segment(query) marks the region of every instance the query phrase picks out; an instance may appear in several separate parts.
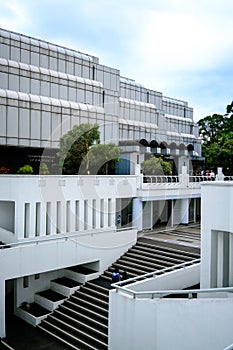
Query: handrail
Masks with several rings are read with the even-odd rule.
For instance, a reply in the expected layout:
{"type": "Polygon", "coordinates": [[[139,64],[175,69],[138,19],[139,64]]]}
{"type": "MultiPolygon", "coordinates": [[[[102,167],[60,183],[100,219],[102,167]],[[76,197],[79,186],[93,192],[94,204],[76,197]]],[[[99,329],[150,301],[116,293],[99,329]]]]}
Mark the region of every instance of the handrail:
{"type": "Polygon", "coordinates": [[[4,341],[2,339],[0,342],[1,343],[7,348],[11,350],[14,350],[14,348],[13,348],[4,341]]]}
{"type": "Polygon", "coordinates": [[[222,350],[233,350],[233,343],[231,344],[222,350]]]}
{"type": "Polygon", "coordinates": [[[120,281],[116,283],[110,284],[117,289],[121,289],[129,291],[129,289],[121,286],[132,282],[133,283],[143,279],[150,278],[154,278],[159,275],[160,275],[179,269],[184,268],[197,264],[199,264],[201,260],[199,258],[189,261],[187,261],[183,263],[175,265],[159,270],[158,270],[141,275],[131,278],[128,279],[124,281],[120,281]]]}
{"type": "Polygon", "coordinates": [[[104,232],[118,232],[126,230],[137,229],[135,228],[137,227],[133,226],[132,227],[122,228],[105,228],[90,230],[87,231],[89,232],[83,231],[79,231],[71,232],[66,234],[64,233],[47,235],[38,237],[33,237],[29,240],[30,239],[25,239],[20,241],[9,243],[3,244],[5,245],[0,246],[0,250],[3,249],[8,248],[13,248],[18,246],[29,245],[38,244],[47,242],[51,241],[64,240],[71,240],[75,242],[73,238],[83,236],[89,235],[93,235],[100,234],[104,232]]]}
{"type": "Polygon", "coordinates": [[[134,299],[141,296],[145,297],[146,295],[150,295],[150,299],[159,298],[163,298],[164,296],[171,295],[175,295],[180,294],[187,295],[189,299],[193,299],[193,295],[208,293],[213,293],[228,292],[233,293],[233,287],[215,288],[198,289],[180,290],[171,290],[143,291],[137,291],[137,292],[127,288],[119,287],[117,289],[125,292],[132,295],[134,299]]]}

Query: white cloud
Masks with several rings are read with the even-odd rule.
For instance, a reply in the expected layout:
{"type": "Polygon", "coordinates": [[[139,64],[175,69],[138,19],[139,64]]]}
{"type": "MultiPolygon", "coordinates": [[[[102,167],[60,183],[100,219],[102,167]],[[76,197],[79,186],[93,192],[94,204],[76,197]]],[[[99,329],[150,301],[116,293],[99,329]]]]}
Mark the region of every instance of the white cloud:
{"type": "Polygon", "coordinates": [[[24,27],[30,24],[30,16],[29,16],[27,8],[23,3],[16,0],[12,0],[7,2],[3,2],[5,3],[0,5],[2,6],[1,7],[0,26],[3,28],[15,31],[18,31],[23,30],[24,27]]]}
{"type": "Polygon", "coordinates": [[[229,35],[232,23],[227,21],[218,26],[218,23],[214,23],[207,17],[205,20],[185,14],[171,14],[159,13],[153,12],[148,18],[138,43],[138,48],[137,55],[141,55],[141,60],[153,66],[158,72],[162,70],[171,71],[181,71],[201,69],[213,69],[218,61],[222,59],[223,52],[227,53],[233,46],[233,37],[229,35]]]}

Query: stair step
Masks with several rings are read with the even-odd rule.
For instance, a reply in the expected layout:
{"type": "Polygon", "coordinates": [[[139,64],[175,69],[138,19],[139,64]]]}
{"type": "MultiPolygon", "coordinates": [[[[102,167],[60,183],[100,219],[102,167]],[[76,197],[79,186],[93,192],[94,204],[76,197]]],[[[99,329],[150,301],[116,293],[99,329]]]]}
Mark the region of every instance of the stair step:
{"type": "MultiPolygon", "coordinates": [[[[154,254],[159,254],[160,253],[156,252],[152,249],[152,250],[145,247],[134,247],[133,251],[135,251],[139,254],[145,255],[149,257],[151,256],[152,258],[156,255],[154,254]]],[[[173,258],[178,259],[179,263],[192,260],[188,257],[183,255],[171,253],[171,254],[167,256],[170,256],[170,258],[175,257],[173,258]]],[[[174,263],[176,263],[175,261],[174,263]]]]}
{"type": "Polygon", "coordinates": [[[88,345],[90,349],[100,349],[100,345],[102,350],[103,349],[107,348],[107,343],[102,341],[99,339],[91,335],[86,333],[81,330],[66,324],[56,319],[52,319],[51,316],[49,322],[47,319],[41,322],[47,326],[52,329],[56,332],[61,333],[66,337],[70,338],[74,340],[78,343],[82,340],[82,343],[86,346],[88,345]],[[63,327],[65,328],[61,328],[61,324],[63,327]]]}
{"type": "Polygon", "coordinates": [[[99,290],[97,290],[93,288],[90,288],[94,285],[92,283],[92,286],[89,286],[85,284],[86,285],[83,285],[80,289],[80,291],[84,291],[85,293],[89,293],[89,294],[97,297],[98,298],[102,298],[106,301],[108,302],[109,298],[109,291],[108,289],[106,294],[103,290],[103,292],[99,290]]]}
{"type": "Polygon", "coordinates": [[[98,271],[82,266],[78,265],[76,266],[72,266],[67,268],[67,270],[71,270],[71,271],[85,275],[96,273],[98,272],[98,271]]]}
{"type": "Polygon", "coordinates": [[[104,315],[91,309],[88,309],[86,308],[82,305],[76,303],[70,300],[66,300],[64,304],[61,306],[65,306],[69,305],[71,308],[73,310],[77,312],[84,312],[84,314],[89,314],[93,317],[97,318],[107,323],[108,321],[108,315],[106,312],[105,315],[104,315]]]}
{"type": "Polygon", "coordinates": [[[147,273],[147,271],[141,268],[140,269],[135,267],[130,266],[118,263],[114,263],[114,265],[113,266],[123,270],[127,270],[127,272],[131,272],[136,274],[134,275],[141,275],[147,273]]]}
{"type": "Polygon", "coordinates": [[[74,331],[77,329],[84,332],[86,331],[88,334],[93,336],[94,338],[97,337],[101,338],[104,342],[107,342],[108,338],[108,333],[104,332],[101,331],[91,326],[87,323],[85,323],[79,320],[77,320],[66,315],[60,313],[60,314],[56,312],[56,313],[51,314],[47,319],[47,320],[54,319],[52,320],[57,321],[62,325],[60,326],[64,325],[64,326],[69,328],[74,331]],[[61,319],[64,318],[70,322],[70,321],[76,324],[76,326],[73,325],[61,319]]]}
{"type": "Polygon", "coordinates": [[[58,327],[49,323],[44,320],[38,327],[49,334],[58,339],[62,342],[66,344],[70,347],[77,350],[80,349],[96,350],[107,349],[107,345],[102,348],[97,347],[92,344],[89,344],[86,340],[81,338],[82,337],[77,338],[77,337],[62,330],[58,327]]]}
{"type": "Polygon", "coordinates": [[[82,285],[82,284],[76,281],[66,277],[62,277],[51,281],[52,282],[62,285],[69,288],[74,288],[82,285]]]}
{"type": "Polygon", "coordinates": [[[150,256],[146,256],[145,254],[138,252],[135,253],[133,250],[132,252],[128,252],[126,255],[126,257],[132,257],[138,259],[140,259],[141,258],[143,262],[146,261],[146,262],[154,264],[158,266],[158,268],[163,268],[163,265],[160,265],[160,262],[168,261],[176,264],[179,264],[183,262],[181,259],[176,259],[168,256],[164,256],[157,254],[150,254],[150,256]]]}
{"type": "Polygon", "coordinates": [[[50,301],[55,302],[65,299],[67,298],[63,295],[59,293],[52,290],[53,289],[48,289],[40,292],[35,293],[35,295],[39,295],[40,296],[50,300],[50,301]]]}
{"type": "Polygon", "coordinates": [[[154,267],[150,266],[149,266],[143,262],[139,261],[138,259],[122,258],[118,260],[117,263],[117,264],[121,263],[119,264],[125,265],[127,271],[127,266],[130,266],[145,270],[147,272],[152,272],[156,269],[154,267]]]}
{"type": "Polygon", "coordinates": [[[167,247],[160,245],[151,244],[147,242],[144,242],[140,240],[140,241],[137,242],[136,246],[141,246],[146,247],[151,249],[155,249],[159,252],[167,252],[168,254],[172,254],[184,255],[192,259],[195,259],[199,257],[200,255],[199,253],[187,251],[172,247],[171,246],[167,247]]]}
{"type": "Polygon", "coordinates": [[[64,317],[69,319],[73,322],[78,322],[78,321],[82,322],[86,324],[92,324],[94,328],[101,329],[103,333],[108,334],[108,325],[105,324],[98,321],[93,318],[91,318],[84,314],[78,313],[71,309],[66,307],[67,306],[62,305],[62,307],[56,310],[55,310],[53,314],[59,314],[64,317]]]}
{"type": "Polygon", "coordinates": [[[108,304],[103,306],[99,306],[94,304],[95,303],[86,300],[81,297],[83,296],[77,295],[72,295],[69,299],[75,303],[85,305],[90,308],[95,310],[101,313],[108,314],[108,304]]]}
{"type": "Polygon", "coordinates": [[[163,259],[149,259],[147,260],[142,256],[140,260],[140,255],[137,256],[139,257],[134,257],[128,255],[122,259],[128,260],[134,262],[132,261],[138,262],[136,261],[140,261],[143,266],[148,266],[153,268],[154,270],[154,266],[157,269],[163,269],[163,268],[172,266],[175,264],[183,263],[182,262],[182,261],[174,263],[176,262],[173,262],[166,260],[168,259],[161,260],[163,259]]]}
{"type": "Polygon", "coordinates": [[[98,303],[96,304],[100,304],[104,307],[107,307],[108,309],[108,300],[103,300],[97,297],[87,293],[84,292],[86,291],[79,290],[78,292],[74,293],[74,296],[76,296],[88,301],[89,299],[89,301],[94,303],[94,304],[98,303]]]}

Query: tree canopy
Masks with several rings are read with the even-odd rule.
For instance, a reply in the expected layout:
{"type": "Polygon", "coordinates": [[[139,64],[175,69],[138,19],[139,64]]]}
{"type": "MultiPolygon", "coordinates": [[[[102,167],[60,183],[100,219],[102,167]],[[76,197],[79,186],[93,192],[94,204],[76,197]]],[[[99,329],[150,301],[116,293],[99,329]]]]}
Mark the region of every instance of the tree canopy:
{"type": "Polygon", "coordinates": [[[90,169],[91,174],[104,174],[106,175],[114,171],[115,171],[115,167],[116,163],[120,161],[120,153],[121,149],[114,144],[116,143],[111,143],[107,144],[98,144],[91,148],[89,154],[88,153],[90,169]]]}
{"type": "Polygon", "coordinates": [[[62,174],[78,174],[81,163],[84,165],[82,172],[87,174],[89,170],[89,160],[87,156],[90,148],[95,142],[98,143],[100,142],[100,137],[99,126],[96,124],[92,125],[92,124],[87,123],[85,124],[75,125],[72,130],[68,131],[60,140],[60,149],[57,155],[59,160],[59,164],[62,169],[62,174]]]}
{"type": "Polygon", "coordinates": [[[225,174],[233,174],[233,100],[226,108],[226,115],[215,114],[206,117],[198,121],[199,130],[199,134],[202,139],[202,154],[206,159],[206,168],[212,168],[216,170],[217,167],[222,167],[225,174]]]}
{"type": "Polygon", "coordinates": [[[149,159],[142,162],[141,166],[142,170],[145,175],[171,175],[172,173],[172,167],[170,163],[165,161],[160,157],[158,158],[153,157],[149,159]]]}
{"type": "Polygon", "coordinates": [[[113,143],[105,144],[100,144],[100,137],[99,126],[96,124],[82,124],[78,125],[75,125],[72,130],[68,131],[60,140],[60,149],[57,155],[59,160],[59,164],[63,174],[107,174],[110,172],[114,171],[116,161],[120,161],[120,148],[113,143]]]}

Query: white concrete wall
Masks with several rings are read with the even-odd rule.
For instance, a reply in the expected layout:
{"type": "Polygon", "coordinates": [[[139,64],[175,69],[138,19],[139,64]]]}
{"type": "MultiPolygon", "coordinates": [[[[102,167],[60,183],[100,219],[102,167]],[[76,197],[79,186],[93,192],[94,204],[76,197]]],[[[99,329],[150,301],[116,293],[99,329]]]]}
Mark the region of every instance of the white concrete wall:
{"type": "Polygon", "coordinates": [[[233,303],[233,299],[172,299],[132,299],[114,291],[110,293],[110,301],[111,305],[110,320],[111,325],[110,330],[109,345],[109,349],[114,350],[126,350],[130,349],[139,350],[143,349],[152,350],[195,350],[199,349],[218,350],[222,349],[232,342],[233,326],[233,315],[232,311],[233,303]]]}
{"type": "MultiPolygon", "coordinates": [[[[38,176],[4,175],[0,180],[1,201],[8,203],[11,201],[15,203],[15,210],[4,211],[4,215],[8,213],[8,220],[6,215],[3,223],[6,228],[7,220],[10,227],[14,226],[15,241],[25,239],[29,239],[37,237],[57,235],[59,233],[66,233],[86,230],[91,229],[110,228],[114,228],[116,224],[115,220],[116,210],[116,199],[129,198],[135,197],[137,192],[137,176],[49,176],[38,176]],[[12,218],[13,213],[15,217],[12,218]]],[[[5,243],[13,241],[11,236],[8,242],[6,235],[3,236],[5,243]]]]}
{"type": "Polygon", "coordinates": [[[178,270],[168,272],[162,275],[159,275],[155,277],[148,278],[145,280],[137,282],[131,285],[126,285],[129,289],[136,292],[149,291],[166,290],[183,289],[198,284],[200,280],[200,264],[194,264],[196,265],[187,266],[178,270]]]}
{"type": "MultiPolygon", "coordinates": [[[[212,268],[211,264],[213,244],[213,234],[220,232],[225,232],[232,236],[233,232],[233,182],[226,182],[216,181],[214,182],[207,182],[202,184],[202,212],[201,231],[202,235],[201,248],[201,257],[202,261],[201,268],[201,288],[207,288],[211,287],[211,274],[212,268]]],[[[229,248],[229,255],[233,255],[233,246],[229,248]]],[[[228,286],[233,286],[232,277],[228,286]]],[[[231,268],[229,267],[229,273],[231,268]]],[[[216,262],[217,266],[218,262],[216,262]]]]}

